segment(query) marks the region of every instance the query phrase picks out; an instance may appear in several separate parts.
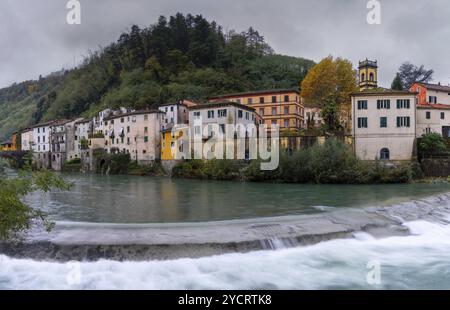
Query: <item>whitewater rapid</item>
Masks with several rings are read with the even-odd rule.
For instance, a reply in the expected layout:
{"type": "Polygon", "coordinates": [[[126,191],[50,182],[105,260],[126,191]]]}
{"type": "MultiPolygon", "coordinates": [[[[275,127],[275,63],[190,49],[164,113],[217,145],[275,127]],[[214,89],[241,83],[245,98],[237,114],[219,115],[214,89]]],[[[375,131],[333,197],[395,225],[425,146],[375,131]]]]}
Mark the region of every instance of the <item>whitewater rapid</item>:
{"type": "Polygon", "coordinates": [[[305,247],[253,252],[245,254],[232,254],[194,259],[183,259],[166,261],[128,262],[101,261],[78,263],[57,263],[15,259],[0,256],[0,289],[450,289],[450,226],[422,221],[405,223],[413,235],[405,237],[391,237],[377,240],[366,234],[357,235],[355,239],[333,240],[305,247]],[[378,262],[380,266],[380,284],[369,284],[367,280],[368,274],[371,270],[368,266],[368,262],[378,262]]]}
{"type": "Polygon", "coordinates": [[[372,235],[368,231],[354,232],[352,238],[324,241],[313,245],[284,248],[286,243],[276,239],[271,240],[270,245],[277,249],[194,258],[187,258],[170,260],[124,261],[100,260],[93,262],[61,262],[37,261],[30,259],[18,259],[0,255],[0,289],[171,289],[357,289],[450,289],[450,194],[444,194],[417,201],[413,201],[393,207],[374,207],[370,212],[378,212],[401,221],[400,225],[409,231],[409,235],[383,237],[372,235]]]}

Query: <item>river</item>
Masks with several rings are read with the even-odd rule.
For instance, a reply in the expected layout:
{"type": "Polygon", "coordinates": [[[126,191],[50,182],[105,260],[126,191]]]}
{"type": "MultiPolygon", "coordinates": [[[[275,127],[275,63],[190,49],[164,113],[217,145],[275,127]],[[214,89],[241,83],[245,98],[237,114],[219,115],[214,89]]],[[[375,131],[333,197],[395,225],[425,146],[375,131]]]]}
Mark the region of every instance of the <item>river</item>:
{"type": "MultiPolygon", "coordinates": [[[[439,220],[412,219],[411,214],[405,214],[403,225],[410,230],[411,235],[376,238],[366,233],[357,233],[353,239],[337,239],[306,246],[286,247],[282,244],[274,250],[227,254],[191,259],[184,259],[121,262],[108,260],[63,263],[28,259],[18,259],[0,255],[0,289],[286,289],[450,289],[450,228],[447,224],[450,219],[450,214],[440,214],[439,220]],[[373,270],[377,270],[378,277],[375,283],[367,280],[373,270]]],[[[31,195],[27,201],[50,212],[56,221],[101,223],[159,223],[219,221],[288,215],[318,214],[337,209],[344,211],[356,208],[403,205],[446,207],[450,206],[450,195],[440,195],[450,191],[448,184],[375,185],[368,186],[269,184],[216,182],[116,176],[80,175],[64,175],[75,185],[70,193],[52,193],[48,195],[31,195]]]]}

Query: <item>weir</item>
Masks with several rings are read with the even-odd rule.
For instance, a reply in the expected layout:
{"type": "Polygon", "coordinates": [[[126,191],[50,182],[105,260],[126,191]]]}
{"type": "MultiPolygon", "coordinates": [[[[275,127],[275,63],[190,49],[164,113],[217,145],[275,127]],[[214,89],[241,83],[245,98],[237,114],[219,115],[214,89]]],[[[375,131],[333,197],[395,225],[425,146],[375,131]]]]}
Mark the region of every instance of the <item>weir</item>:
{"type": "Polygon", "coordinates": [[[0,253],[13,257],[63,261],[77,260],[84,261],[95,261],[101,259],[140,261],[185,258],[193,258],[237,252],[241,253],[264,250],[274,250],[316,244],[326,240],[355,238],[369,240],[364,234],[356,235],[362,231],[376,238],[407,235],[411,232],[403,224],[407,222],[421,220],[437,223],[447,222],[450,214],[450,194],[443,194],[425,199],[391,206],[356,209],[340,209],[319,214],[200,223],[154,224],[106,224],[59,222],[49,235],[38,230],[31,233],[25,242],[18,244],[0,243],[0,253]]]}

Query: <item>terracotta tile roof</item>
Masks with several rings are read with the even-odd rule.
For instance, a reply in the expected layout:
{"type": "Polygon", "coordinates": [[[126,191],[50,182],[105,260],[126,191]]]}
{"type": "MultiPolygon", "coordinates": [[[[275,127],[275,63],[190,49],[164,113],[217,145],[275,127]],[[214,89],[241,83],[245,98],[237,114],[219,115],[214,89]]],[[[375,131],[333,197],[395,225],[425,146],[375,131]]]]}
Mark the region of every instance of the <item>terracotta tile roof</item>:
{"type": "Polygon", "coordinates": [[[446,92],[450,93],[450,86],[440,85],[440,84],[422,83],[415,83],[421,85],[428,89],[438,91],[446,92]]]}
{"type": "Polygon", "coordinates": [[[417,108],[422,109],[450,109],[450,105],[440,104],[435,104],[427,103],[425,104],[419,104],[418,103],[417,108]]]}
{"type": "Polygon", "coordinates": [[[222,101],[220,102],[211,102],[203,103],[190,107],[189,106],[189,110],[194,110],[212,108],[219,107],[234,106],[241,109],[246,110],[253,112],[255,111],[255,109],[249,106],[237,103],[238,102],[228,101],[222,101]]]}
{"type": "Polygon", "coordinates": [[[210,97],[209,99],[221,99],[230,97],[251,96],[261,95],[272,94],[286,93],[290,92],[294,92],[298,94],[300,93],[298,89],[292,88],[290,89],[271,89],[255,91],[244,92],[227,94],[215,96],[210,97]]]}

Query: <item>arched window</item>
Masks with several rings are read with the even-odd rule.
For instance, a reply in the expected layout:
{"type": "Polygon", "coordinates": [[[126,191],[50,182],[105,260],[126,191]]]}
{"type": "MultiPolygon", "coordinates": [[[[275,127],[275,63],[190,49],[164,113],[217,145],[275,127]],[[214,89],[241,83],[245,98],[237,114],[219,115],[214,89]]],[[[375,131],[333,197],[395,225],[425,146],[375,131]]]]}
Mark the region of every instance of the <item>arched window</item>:
{"type": "Polygon", "coordinates": [[[370,81],[374,81],[374,75],[371,71],[369,78],[370,78],[370,81]]]}
{"type": "Polygon", "coordinates": [[[361,81],[365,81],[365,75],[363,72],[361,75],[361,81]]]}
{"type": "Polygon", "coordinates": [[[383,160],[389,160],[390,158],[390,152],[388,148],[383,148],[382,150],[381,148],[380,155],[380,159],[383,160]]]}

